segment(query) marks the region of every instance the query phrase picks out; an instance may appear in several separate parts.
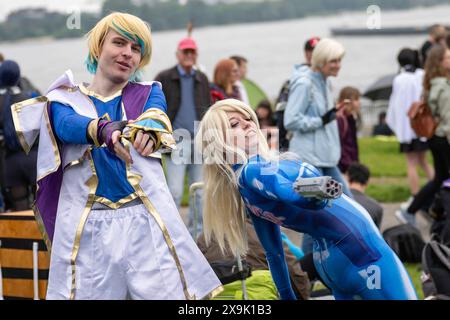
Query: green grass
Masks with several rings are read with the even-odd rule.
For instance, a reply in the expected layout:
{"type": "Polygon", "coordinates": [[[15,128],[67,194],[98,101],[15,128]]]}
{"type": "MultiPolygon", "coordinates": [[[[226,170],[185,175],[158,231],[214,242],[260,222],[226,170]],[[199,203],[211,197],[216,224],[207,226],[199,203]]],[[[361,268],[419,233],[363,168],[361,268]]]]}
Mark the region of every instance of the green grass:
{"type": "MultiPolygon", "coordinates": [[[[369,167],[372,177],[405,177],[407,176],[405,155],[399,151],[399,142],[392,138],[376,137],[377,138],[369,137],[368,137],[358,139],[360,161],[369,167]]],[[[431,164],[432,162],[431,153],[428,153],[428,159],[431,164]]],[[[420,172],[420,176],[424,176],[423,172],[420,172]]]]}
{"type": "MultiPolygon", "coordinates": [[[[371,174],[371,179],[367,190],[367,194],[372,197],[381,202],[402,202],[407,200],[410,196],[410,190],[407,179],[406,164],[405,155],[399,152],[399,144],[395,139],[389,138],[376,138],[368,137],[358,139],[359,149],[360,161],[369,167],[371,174]]],[[[422,185],[426,183],[426,179],[424,177],[424,173],[420,170],[421,181],[422,185]]],[[[428,161],[432,163],[431,153],[428,153],[428,161]]]]}
{"type": "Polygon", "coordinates": [[[366,194],[380,202],[403,202],[407,200],[410,196],[410,192],[409,188],[407,184],[397,185],[399,184],[391,185],[384,185],[371,183],[366,190],[366,194]]]}
{"type": "Polygon", "coordinates": [[[419,299],[422,300],[424,299],[420,277],[421,271],[422,273],[422,268],[420,263],[412,264],[414,263],[404,263],[404,265],[413,283],[414,287],[419,299]]]}
{"type": "MultiPolygon", "coordinates": [[[[404,154],[399,152],[399,144],[395,139],[389,138],[378,138],[367,137],[358,139],[360,158],[360,162],[368,166],[371,172],[371,180],[367,190],[367,194],[380,202],[405,202],[410,196],[410,190],[406,176],[406,162],[404,154]]],[[[184,191],[182,201],[182,206],[187,206],[189,202],[188,186],[187,179],[185,179],[184,191]]],[[[423,172],[420,172],[421,180],[422,185],[426,182],[423,172]]],[[[427,159],[432,163],[430,153],[427,159]]]]}
{"type": "Polygon", "coordinates": [[[399,152],[399,143],[396,141],[391,139],[369,138],[361,138],[358,140],[360,161],[369,167],[372,177],[406,177],[406,164],[404,155],[399,152]]]}

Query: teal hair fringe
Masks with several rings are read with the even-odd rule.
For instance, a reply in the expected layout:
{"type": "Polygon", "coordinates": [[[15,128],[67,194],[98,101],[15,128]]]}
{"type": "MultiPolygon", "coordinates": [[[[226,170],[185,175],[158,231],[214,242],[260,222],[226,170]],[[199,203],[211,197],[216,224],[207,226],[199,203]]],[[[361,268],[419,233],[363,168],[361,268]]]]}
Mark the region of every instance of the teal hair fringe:
{"type": "Polygon", "coordinates": [[[89,53],[88,56],[86,60],[85,59],[85,64],[87,69],[89,73],[94,74],[95,74],[97,69],[98,65],[97,59],[93,58],[94,59],[91,59],[91,55],[89,53]]]}
{"type": "MultiPolygon", "coordinates": [[[[89,73],[94,74],[96,74],[98,63],[96,59],[94,58],[92,63],[90,56],[89,54],[87,58],[85,61],[86,67],[89,73]]],[[[140,70],[138,69],[130,76],[129,81],[133,82],[137,82],[142,81],[143,77],[143,70],[140,70]]]]}
{"type": "Polygon", "coordinates": [[[122,29],[113,22],[112,23],[119,33],[131,41],[137,42],[141,48],[141,57],[143,56],[145,49],[145,45],[142,39],[136,35],[134,35],[122,29]]]}

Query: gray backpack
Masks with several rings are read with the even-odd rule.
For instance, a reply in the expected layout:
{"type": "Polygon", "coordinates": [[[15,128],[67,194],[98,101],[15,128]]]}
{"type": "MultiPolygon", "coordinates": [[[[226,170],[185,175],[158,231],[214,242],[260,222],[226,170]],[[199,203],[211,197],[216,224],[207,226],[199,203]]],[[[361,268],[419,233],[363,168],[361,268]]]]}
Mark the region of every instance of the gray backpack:
{"type": "Polygon", "coordinates": [[[422,263],[423,271],[421,275],[422,289],[426,300],[450,300],[450,248],[439,242],[436,236],[433,236],[430,242],[427,243],[423,249],[422,254],[422,263]]]}

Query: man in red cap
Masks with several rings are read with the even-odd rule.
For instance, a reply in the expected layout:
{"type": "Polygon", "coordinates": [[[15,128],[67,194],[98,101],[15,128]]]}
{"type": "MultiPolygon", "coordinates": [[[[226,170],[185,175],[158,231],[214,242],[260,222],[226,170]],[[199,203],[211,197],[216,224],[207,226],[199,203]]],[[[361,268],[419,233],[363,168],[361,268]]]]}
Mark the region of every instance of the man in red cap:
{"type": "MultiPolygon", "coordinates": [[[[184,188],[184,179],[187,172],[189,186],[193,183],[202,181],[202,169],[201,164],[195,164],[193,152],[194,122],[199,121],[211,103],[210,99],[209,82],[207,76],[196,68],[198,49],[196,42],[190,36],[179,41],[176,53],[177,65],[161,72],[156,76],[155,80],[161,82],[167,102],[167,113],[172,123],[174,132],[174,138],[178,141],[177,150],[165,157],[167,172],[167,179],[168,185],[176,204],[180,206],[184,188]]],[[[188,228],[192,235],[199,234],[202,228],[201,195],[196,198],[196,206],[199,210],[198,221],[194,222],[193,204],[190,203],[188,228]]]]}

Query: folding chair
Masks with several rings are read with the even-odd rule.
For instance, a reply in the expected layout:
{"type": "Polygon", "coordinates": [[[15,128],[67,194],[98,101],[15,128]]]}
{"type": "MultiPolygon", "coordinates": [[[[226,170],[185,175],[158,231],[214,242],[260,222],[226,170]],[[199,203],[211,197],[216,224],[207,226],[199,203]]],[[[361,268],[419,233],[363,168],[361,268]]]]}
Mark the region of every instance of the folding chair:
{"type": "MultiPolygon", "coordinates": [[[[192,184],[189,188],[189,197],[190,201],[193,201],[194,221],[193,220],[194,232],[194,239],[197,239],[198,235],[197,236],[198,216],[198,209],[196,203],[197,191],[204,188],[204,182],[197,182],[192,184]]],[[[242,260],[239,255],[236,260],[237,260],[238,269],[242,277],[241,282],[243,297],[244,300],[248,300],[248,295],[246,285],[245,276],[245,272],[242,264],[242,260]]],[[[222,298],[229,298],[233,299],[236,297],[232,296],[226,297],[222,295],[222,298]]]]}

